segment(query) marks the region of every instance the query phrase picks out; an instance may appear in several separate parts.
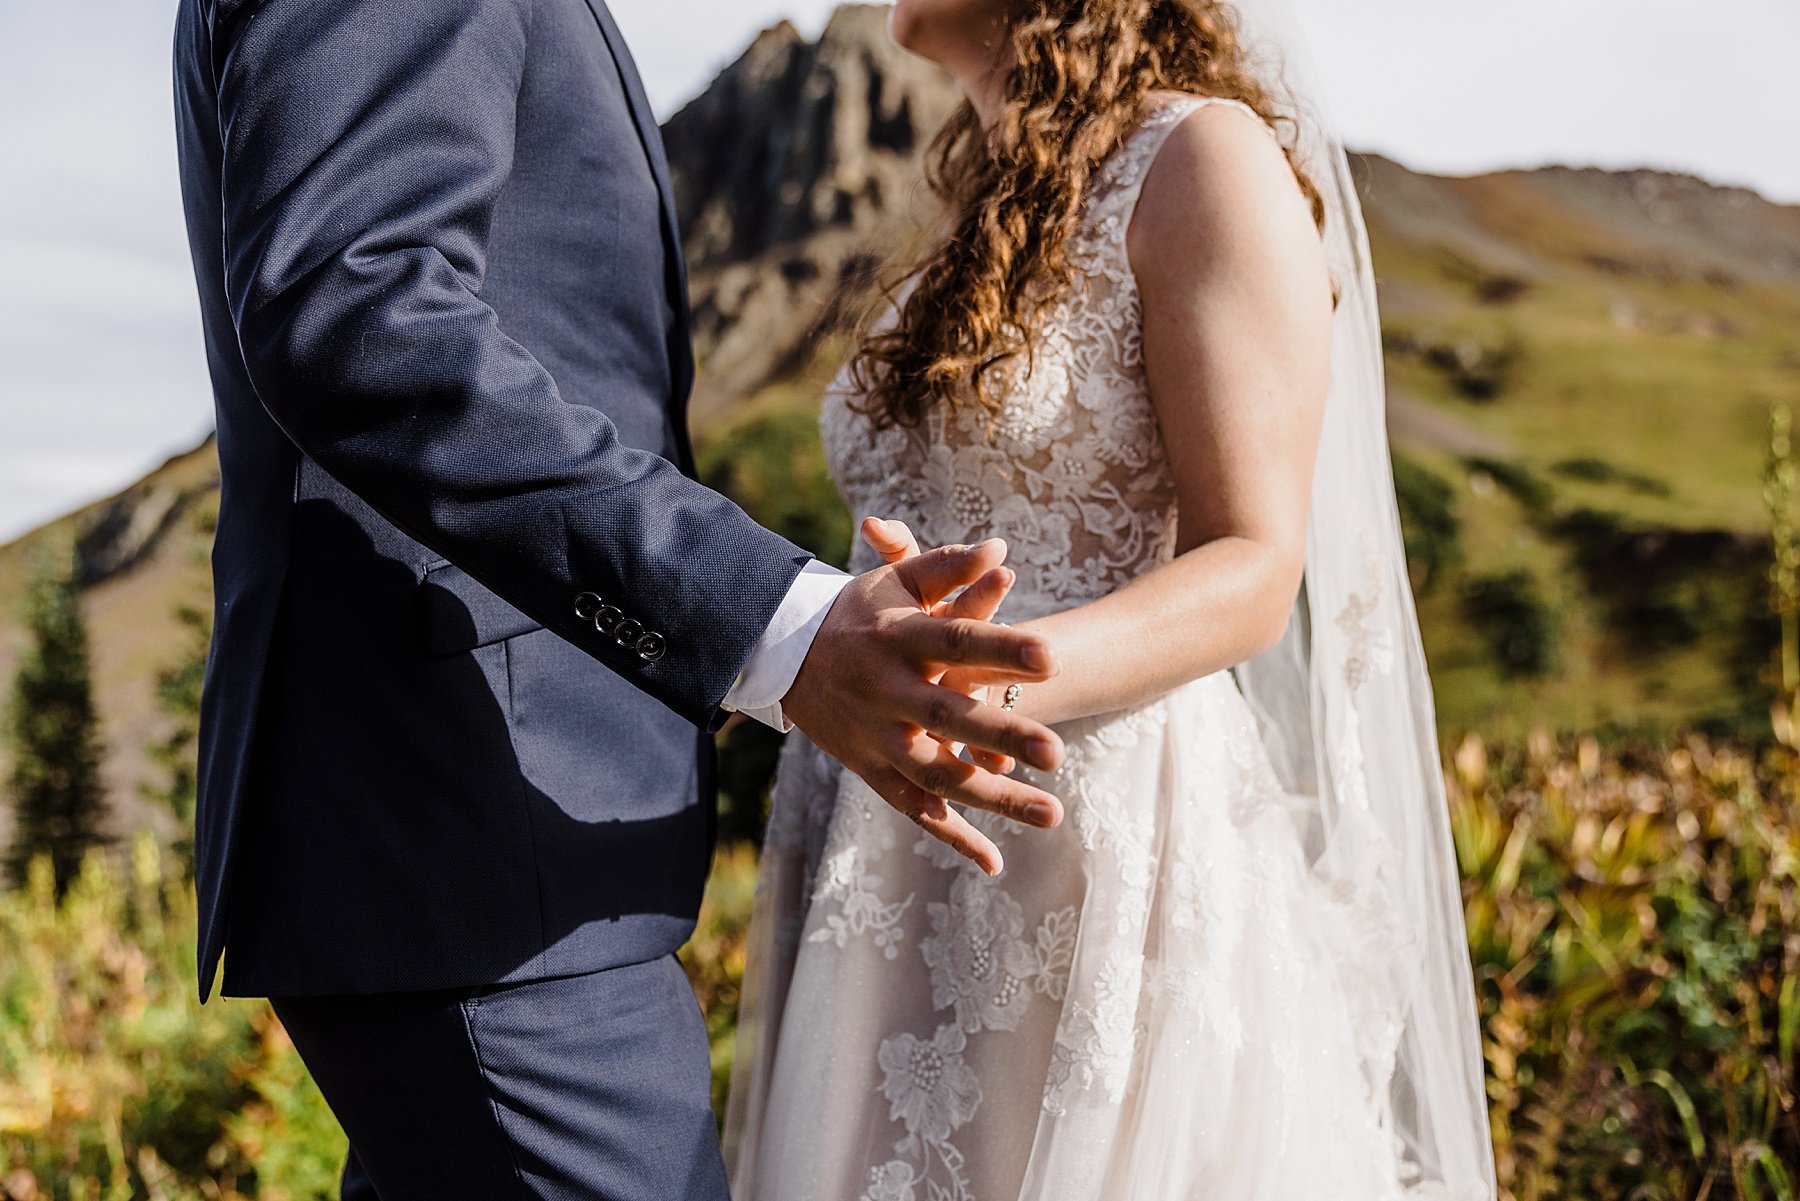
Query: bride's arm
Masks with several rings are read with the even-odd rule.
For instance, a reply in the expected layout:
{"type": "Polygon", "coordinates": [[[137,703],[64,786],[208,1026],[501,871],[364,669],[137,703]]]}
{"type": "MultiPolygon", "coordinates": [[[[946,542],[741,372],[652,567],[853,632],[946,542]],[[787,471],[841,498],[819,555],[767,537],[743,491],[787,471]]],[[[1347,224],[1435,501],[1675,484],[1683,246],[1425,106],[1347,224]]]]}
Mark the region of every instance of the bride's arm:
{"type": "Polygon", "coordinates": [[[1256,655],[1281,637],[1302,579],[1310,488],[1329,378],[1332,301],[1328,269],[1308,204],[1269,131],[1241,110],[1218,104],[1197,110],[1171,135],[1146,181],[1129,236],[1131,261],[1142,291],[1147,376],[1177,488],[1180,516],[1176,559],[1095,603],[1021,626],[1048,637],[1064,669],[1054,680],[1024,685],[1017,710],[1049,724],[1130,706],[1256,655]]]}

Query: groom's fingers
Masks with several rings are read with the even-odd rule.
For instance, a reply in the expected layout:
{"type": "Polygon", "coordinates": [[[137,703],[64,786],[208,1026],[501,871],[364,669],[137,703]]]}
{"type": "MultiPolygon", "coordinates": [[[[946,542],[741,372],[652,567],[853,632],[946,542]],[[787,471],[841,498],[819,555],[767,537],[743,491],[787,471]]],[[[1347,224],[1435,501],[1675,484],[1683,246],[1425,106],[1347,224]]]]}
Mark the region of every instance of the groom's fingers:
{"type": "Polygon", "coordinates": [[[981,669],[988,673],[1002,673],[1037,683],[1055,676],[1059,669],[1049,641],[1031,632],[965,618],[922,617],[918,619],[907,618],[897,636],[902,652],[915,662],[951,668],[981,669]]]}
{"type": "Polygon", "coordinates": [[[940,798],[923,790],[896,770],[889,769],[869,774],[866,781],[887,803],[914,822],[929,834],[972,862],[989,875],[998,875],[1004,865],[999,849],[963,816],[940,798]]]}
{"type": "Polygon", "coordinates": [[[972,546],[949,546],[918,554],[892,565],[896,577],[924,609],[929,609],[959,589],[974,583],[986,573],[999,567],[1004,563],[1008,547],[1003,540],[995,538],[972,546]]]}
{"type": "Polygon", "coordinates": [[[923,734],[915,738],[895,766],[923,791],[947,801],[988,811],[1020,823],[1041,828],[1055,827],[1062,819],[1062,804],[1052,795],[1019,780],[997,775],[952,755],[947,749],[923,734]]]}
{"type": "Polygon", "coordinates": [[[1065,749],[1060,737],[1047,727],[1023,715],[980,701],[965,693],[930,684],[905,697],[908,709],[927,734],[941,741],[964,744],[972,749],[1013,758],[1041,771],[1055,771],[1061,766],[1065,749]]]}

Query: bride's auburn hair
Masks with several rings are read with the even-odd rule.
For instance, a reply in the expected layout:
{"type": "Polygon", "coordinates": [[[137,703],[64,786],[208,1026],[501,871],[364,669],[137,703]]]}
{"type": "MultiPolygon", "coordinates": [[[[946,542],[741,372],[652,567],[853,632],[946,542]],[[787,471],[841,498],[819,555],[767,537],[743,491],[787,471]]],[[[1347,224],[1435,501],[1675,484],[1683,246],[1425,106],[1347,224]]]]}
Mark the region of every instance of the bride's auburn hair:
{"type": "MultiPolygon", "coordinates": [[[[947,209],[948,234],[909,277],[917,280],[891,327],[865,336],[851,368],[864,412],[884,427],[916,425],[933,405],[976,402],[993,409],[1000,403],[987,384],[996,368],[1022,355],[1029,366],[1038,321],[1069,289],[1069,244],[1077,232],[1088,191],[1103,163],[1135,128],[1152,92],[1173,91],[1242,101],[1273,128],[1293,125],[1249,67],[1230,7],[1216,0],[1010,0],[1011,63],[999,114],[991,129],[985,128],[966,101],[939,132],[928,154],[927,181],[947,209]]],[[[1321,229],[1326,208],[1317,187],[1301,167],[1291,138],[1283,139],[1289,163],[1321,229]]]]}

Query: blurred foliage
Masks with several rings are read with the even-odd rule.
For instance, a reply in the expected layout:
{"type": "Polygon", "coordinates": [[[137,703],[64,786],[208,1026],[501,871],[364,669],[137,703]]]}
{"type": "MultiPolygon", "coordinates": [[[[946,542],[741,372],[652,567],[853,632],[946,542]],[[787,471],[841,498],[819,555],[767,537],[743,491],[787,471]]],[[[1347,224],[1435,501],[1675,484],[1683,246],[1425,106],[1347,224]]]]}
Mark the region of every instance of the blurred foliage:
{"type": "Polygon", "coordinates": [[[1622,468],[1597,457],[1583,456],[1560,461],[1552,465],[1551,470],[1566,477],[1596,483],[1617,483],[1647,496],[1664,497],[1672,496],[1672,490],[1667,483],[1644,473],[1622,468]]]}
{"type": "Polygon", "coordinates": [[[178,659],[156,673],[156,704],[169,723],[167,732],[148,747],[150,757],[166,775],[163,784],[145,786],[145,795],[169,809],[181,832],[172,849],[179,863],[190,873],[193,865],[192,825],[197,796],[196,750],[200,723],[201,698],[212,631],[211,614],[191,607],[182,607],[177,617],[189,636],[188,646],[178,659]]]}
{"type": "Polygon", "coordinates": [[[829,474],[817,429],[818,415],[815,392],[810,403],[797,404],[778,394],[756,400],[736,411],[727,425],[713,432],[696,450],[700,474],[705,483],[733,499],[763,525],[828,562],[841,566],[848,562],[852,531],[851,520],[829,474]]]}
{"type": "Polygon", "coordinates": [[[66,890],[88,851],[104,842],[105,795],[101,775],[101,746],[92,690],[88,631],[81,608],[73,553],[65,546],[41,557],[31,585],[26,614],[30,648],[14,679],[5,714],[5,741],[13,762],[5,793],[14,808],[16,827],[7,856],[13,882],[21,882],[38,856],[47,859],[56,890],[66,890]]]}
{"type": "Polygon", "coordinates": [[[735,1049],[735,1034],[748,942],[747,935],[756,884],[758,850],[752,843],[742,842],[720,846],[695,935],[680,956],[705,1012],[711,1042],[714,1107],[722,1120],[735,1049]]]}
{"type": "Polygon", "coordinates": [[[1792,1198],[1800,1157],[1800,1115],[1795,1112],[1795,1036],[1800,1027],[1800,935],[1795,887],[1800,848],[1794,752],[1782,746],[1760,754],[1690,738],[1664,750],[1605,756],[1591,738],[1560,748],[1541,735],[1522,747],[1497,748],[1470,737],[1458,748],[1450,775],[1455,839],[1466,883],[1467,915],[1485,1028],[1484,1048],[1501,1178],[1514,1198],[1792,1198]]]}
{"type": "Polygon", "coordinates": [[[1394,455],[1393,470],[1397,502],[1402,519],[1405,553],[1415,591],[1423,594],[1433,591],[1447,571],[1462,562],[1462,551],[1455,508],[1456,493],[1452,485],[1434,472],[1407,456],[1394,455]]]}
{"type": "Polygon", "coordinates": [[[1771,677],[1782,698],[1791,698],[1800,692],[1800,521],[1796,520],[1794,504],[1797,479],[1800,475],[1793,442],[1793,417],[1791,408],[1785,404],[1770,406],[1762,493],[1770,527],[1771,551],[1767,576],[1768,588],[1767,614],[1775,627],[1776,661],[1771,677]]]}
{"type": "Polygon", "coordinates": [[[1582,506],[1557,519],[1553,528],[1571,549],[1571,557],[1589,593],[1602,605],[1615,632],[1634,646],[1664,650],[1702,643],[1730,648],[1747,618],[1765,612],[1764,583],[1770,560],[1770,545],[1721,531],[1675,531],[1637,527],[1611,513],[1582,506]]]}
{"type": "Polygon", "coordinates": [[[1510,678],[1532,678],[1545,675],[1556,668],[1560,637],[1560,617],[1544,599],[1537,582],[1529,571],[1517,570],[1495,575],[1470,577],[1464,584],[1463,607],[1470,621],[1487,636],[1495,659],[1510,678]]]}
{"type": "Polygon", "coordinates": [[[1552,506],[1554,498],[1551,489],[1524,465],[1513,461],[1476,455],[1465,460],[1470,469],[1485,475],[1517,501],[1526,515],[1533,519],[1540,519],[1552,506]]]}
{"type": "Polygon", "coordinates": [[[760,842],[766,821],[768,789],[774,776],[784,736],[768,726],[747,718],[736,718],[728,724],[717,739],[718,750],[719,838],[725,842],[743,841],[760,842]]]}
{"type": "Polygon", "coordinates": [[[1509,327],[1496,336],[1485,336],[1466,331],[1456,334],[1389,327],[1383,330],[1384,348],[1390,358],[1416,360],[1436,373],[1455,396],[1482,404],[1497,399],[1515,380],[1525,356],[1524,341],[1509,327]]]}
{"type": "Polygon", "coordinates": [[[228,1201],[250,1197],[297,1201],[333,1197],[345,1141],[266,1003],[219,1000],[201,1008],[194,997],[196,905],[184,869],[165,860],[152,838],[144,835],[133,847],[128,865],[108,855],[93,854],[59,904],[48,859],[36,860],[25,888],[0,896],[0,1197],[10,1201],[228,1201]]]}

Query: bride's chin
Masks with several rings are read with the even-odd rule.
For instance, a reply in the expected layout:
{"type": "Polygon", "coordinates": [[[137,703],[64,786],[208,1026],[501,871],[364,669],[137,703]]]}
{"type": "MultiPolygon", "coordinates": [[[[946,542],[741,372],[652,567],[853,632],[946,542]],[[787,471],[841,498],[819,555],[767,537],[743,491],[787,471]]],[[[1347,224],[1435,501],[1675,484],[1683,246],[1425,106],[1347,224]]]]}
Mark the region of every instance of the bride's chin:
{"type": "Polygon", "coordinates": [[[959,36],[968,36],[968,31],[996,21],[1005,8],[998,0],[898,0],[890,10],[888,26],[891,38],[903,49],[941,64],[958,53],[955,44],[959,36]]]}
{"type": "Polygon", "coordinates": [[[928,7],[917,0],[899,0],[890,10],[888,25],[889,34],[893,41],[905,50],[923,56],[924,30],[929,24],[929,17],[920,9],[928,7]]]}

